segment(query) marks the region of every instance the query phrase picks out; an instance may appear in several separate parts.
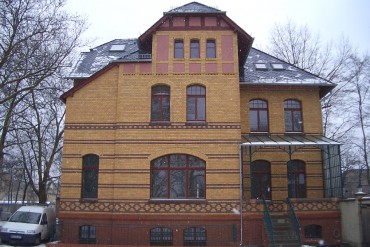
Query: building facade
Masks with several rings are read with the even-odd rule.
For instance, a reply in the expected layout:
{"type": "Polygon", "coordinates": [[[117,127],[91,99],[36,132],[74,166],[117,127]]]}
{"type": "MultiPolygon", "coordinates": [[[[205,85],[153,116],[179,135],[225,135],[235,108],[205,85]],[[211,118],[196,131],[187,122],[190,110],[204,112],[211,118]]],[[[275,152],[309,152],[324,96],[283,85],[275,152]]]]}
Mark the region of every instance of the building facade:
{"type": "Polygon", "coordinates": [[[335,86],[331,83],[251,47],[254,39],[227,16],[225,12],[193,2],[167,12],[138,39],[114,40],[82,54],[70,76],[74,81],[74,87],[61,96],[66,103],[66,113],[59,218],[63,223],[61,242],[78,243],[132,245],[217,245],[221,246],[246,245],[263,245],[280,242],[276,227],[278,223],[286,222],[296,234],[289,237],[291,242],[316,243],[322,239],[331,244],[340,242],[340,215],[336,197],[341,197],[339,144],[322,136],[320,99],[335,86]]]}

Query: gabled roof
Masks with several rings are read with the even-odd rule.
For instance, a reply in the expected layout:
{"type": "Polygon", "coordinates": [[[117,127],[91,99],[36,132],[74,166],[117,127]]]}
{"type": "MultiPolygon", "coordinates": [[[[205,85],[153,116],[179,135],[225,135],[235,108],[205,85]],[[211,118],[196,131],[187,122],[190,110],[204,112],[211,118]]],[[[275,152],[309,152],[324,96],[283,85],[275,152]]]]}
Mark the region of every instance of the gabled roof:
{"type": "Polygon", "coordinates": [[[172,14],[175,13],[226,13],[215,8],[204,5],[197,2],[192,2],[187,4],[173,9],[167,12],[164,12],[164,16],[165,15],[168,13],[172,14]]]}
{"type": "Polygon", "coordinates": [[[166,21],[171,20],[173,16],[190,16],[188,15],[197,16],[214,16],[221,19],[226,23],[227,23],[232,30],[237,33],[238,37],[238,45],[239,59],[240,63],[244,63],[249,50],[251,47],[254,39],[227,16],[226,12],[201,4],[197,2],[193,2],[179,7],[167,12],[163,12],[164,16],[155,23],[146,31],[138,38],[140,45],[145,46],[150,46],[153,35],[166,21]]]}

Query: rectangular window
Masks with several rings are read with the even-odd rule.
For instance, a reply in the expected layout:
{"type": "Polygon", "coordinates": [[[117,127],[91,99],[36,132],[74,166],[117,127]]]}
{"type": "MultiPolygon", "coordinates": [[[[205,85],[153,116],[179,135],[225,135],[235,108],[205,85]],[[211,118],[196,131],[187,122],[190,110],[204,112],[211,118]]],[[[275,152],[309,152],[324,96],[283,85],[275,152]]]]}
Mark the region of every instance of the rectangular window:
{"type": "Polygon", "coordinates": [[[199,40],[191,40],[190,45],[190,58],[200,58],[200,49],[199,40]]]}
{"type": "Polygon", "coordinates": [[[206,57],[209,58],[216,58],[216,44],[215,40],[207,40],[206,47],[206,57]]]}
{"type": "Polygon", "coordinates": [[[184,57],[184,45],[183,40],[175,40],[174,47],[174,58],[183,59],[184,57]]]}
{"type": "Polygon", "coordinates": [[[99,155],[89,154],[84,156],[83,155],[82,172],[82,198],[96,199],[98,196],[98,185],[99,163],[99,155]]]}

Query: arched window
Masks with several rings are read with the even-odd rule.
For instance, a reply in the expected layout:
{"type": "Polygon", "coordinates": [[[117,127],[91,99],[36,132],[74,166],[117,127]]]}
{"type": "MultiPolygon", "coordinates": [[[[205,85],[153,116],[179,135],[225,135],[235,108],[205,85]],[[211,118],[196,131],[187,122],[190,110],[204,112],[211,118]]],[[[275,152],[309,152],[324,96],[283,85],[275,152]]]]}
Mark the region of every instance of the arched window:
{"type": "Polygon", "coordinates": [[[192,85],[194,86],[189,86],[187,89],[187,121],[198,121],[204,122],[206,119],[206,88],[200,85],[192,85]]]}
{"type": "Polygon", "coordinates": [[[173,242],[173,236],[172,229],[163,227],[158,227],[150,230],[150,245],[155,246],[172,246],[173,242]]]}
{"type": "Polygon", "coordinates": [[[184,241],[184,246],[206,246],[207,244],[207,242],[206,229],[202,227],[189,227],[184,230],[184,237],[183,235],[184,241]]]}
{"type": "Polygon", "coordinates": [[[288,193],[290,198],[305,198],[306,196],[306,179],[305,164],[303,161],[297,160],[292,160],[287,163],[288,173],[288,193]]]}
{"type": "Polygon", "coordinates": [[[79,227],[79,242],[82,244],[92,244],[96,243],[96,230],[95,226],[89,225],[84,225],[79,227]]]}
{"type": "Polygon", "coordinates": [[[199,40],[197,39],[192,39],[190,42],[190,58],[200,58],[200,47],[199,40]]]}
{"type": "Polygon", "coordinates": [[[192,199],[205,198],[205,162],[198,158],[190,155],[182,154],[171,154],[156,159],[151,162],[151,198],[156,199],[192,199]]]}
{"type": "Polygon", "coordinates": [[[170,121],[170,87],[166,85],[158,85],[152,87],[152,91],[151,112],[151,121],[155,121],[153,122],[160,121],[170,121]]]}
{"type": "Polygon", "coordinates": [[[83,156],[82,173],[82,198],[97,198],[98,196],[98,185],[99,163],[99,156],[94,154],[90,154],[83,156]]]}
{"type": "Polygon", "coordinates": [[[322,238],[322,227],[319,225],[312,224],[307,226],[304,229],[305,238],[322,238]]]}
{"type": "Polygon", "coordinates": [[[267,101],[258,99],[259,100],[252,100],[249,102],[250,114],[250,131],[253,132],[268,132],[269,127],[268,120],[268,106],[267,101]]]}
{"type": "Polygon", "coordinates": [[[261,198],[264,196],[266,200],[267,199],[271,199],[271,167],[269,161],[258,160],[251,163],[251,198],[261,198]]]}
{"type": "Polygon", "coordinates": [[[285,131],[288,132],[303,132],[302,109],[300,101],[290,99],[284,101],[285,124],[285,131]]]}

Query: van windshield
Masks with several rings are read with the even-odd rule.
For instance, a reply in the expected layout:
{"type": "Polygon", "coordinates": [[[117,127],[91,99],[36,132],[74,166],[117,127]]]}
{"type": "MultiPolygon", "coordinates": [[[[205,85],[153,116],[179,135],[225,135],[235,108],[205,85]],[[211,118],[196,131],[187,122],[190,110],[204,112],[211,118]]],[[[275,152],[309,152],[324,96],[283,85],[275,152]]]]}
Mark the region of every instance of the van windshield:
{"type": "Polygon", "coordinates": [[[41,215],[40,213],[28,212],[17,211],[9,220],[9,222],[15,222],[26,223],[35,224],[39,224],[41,215]]]}

